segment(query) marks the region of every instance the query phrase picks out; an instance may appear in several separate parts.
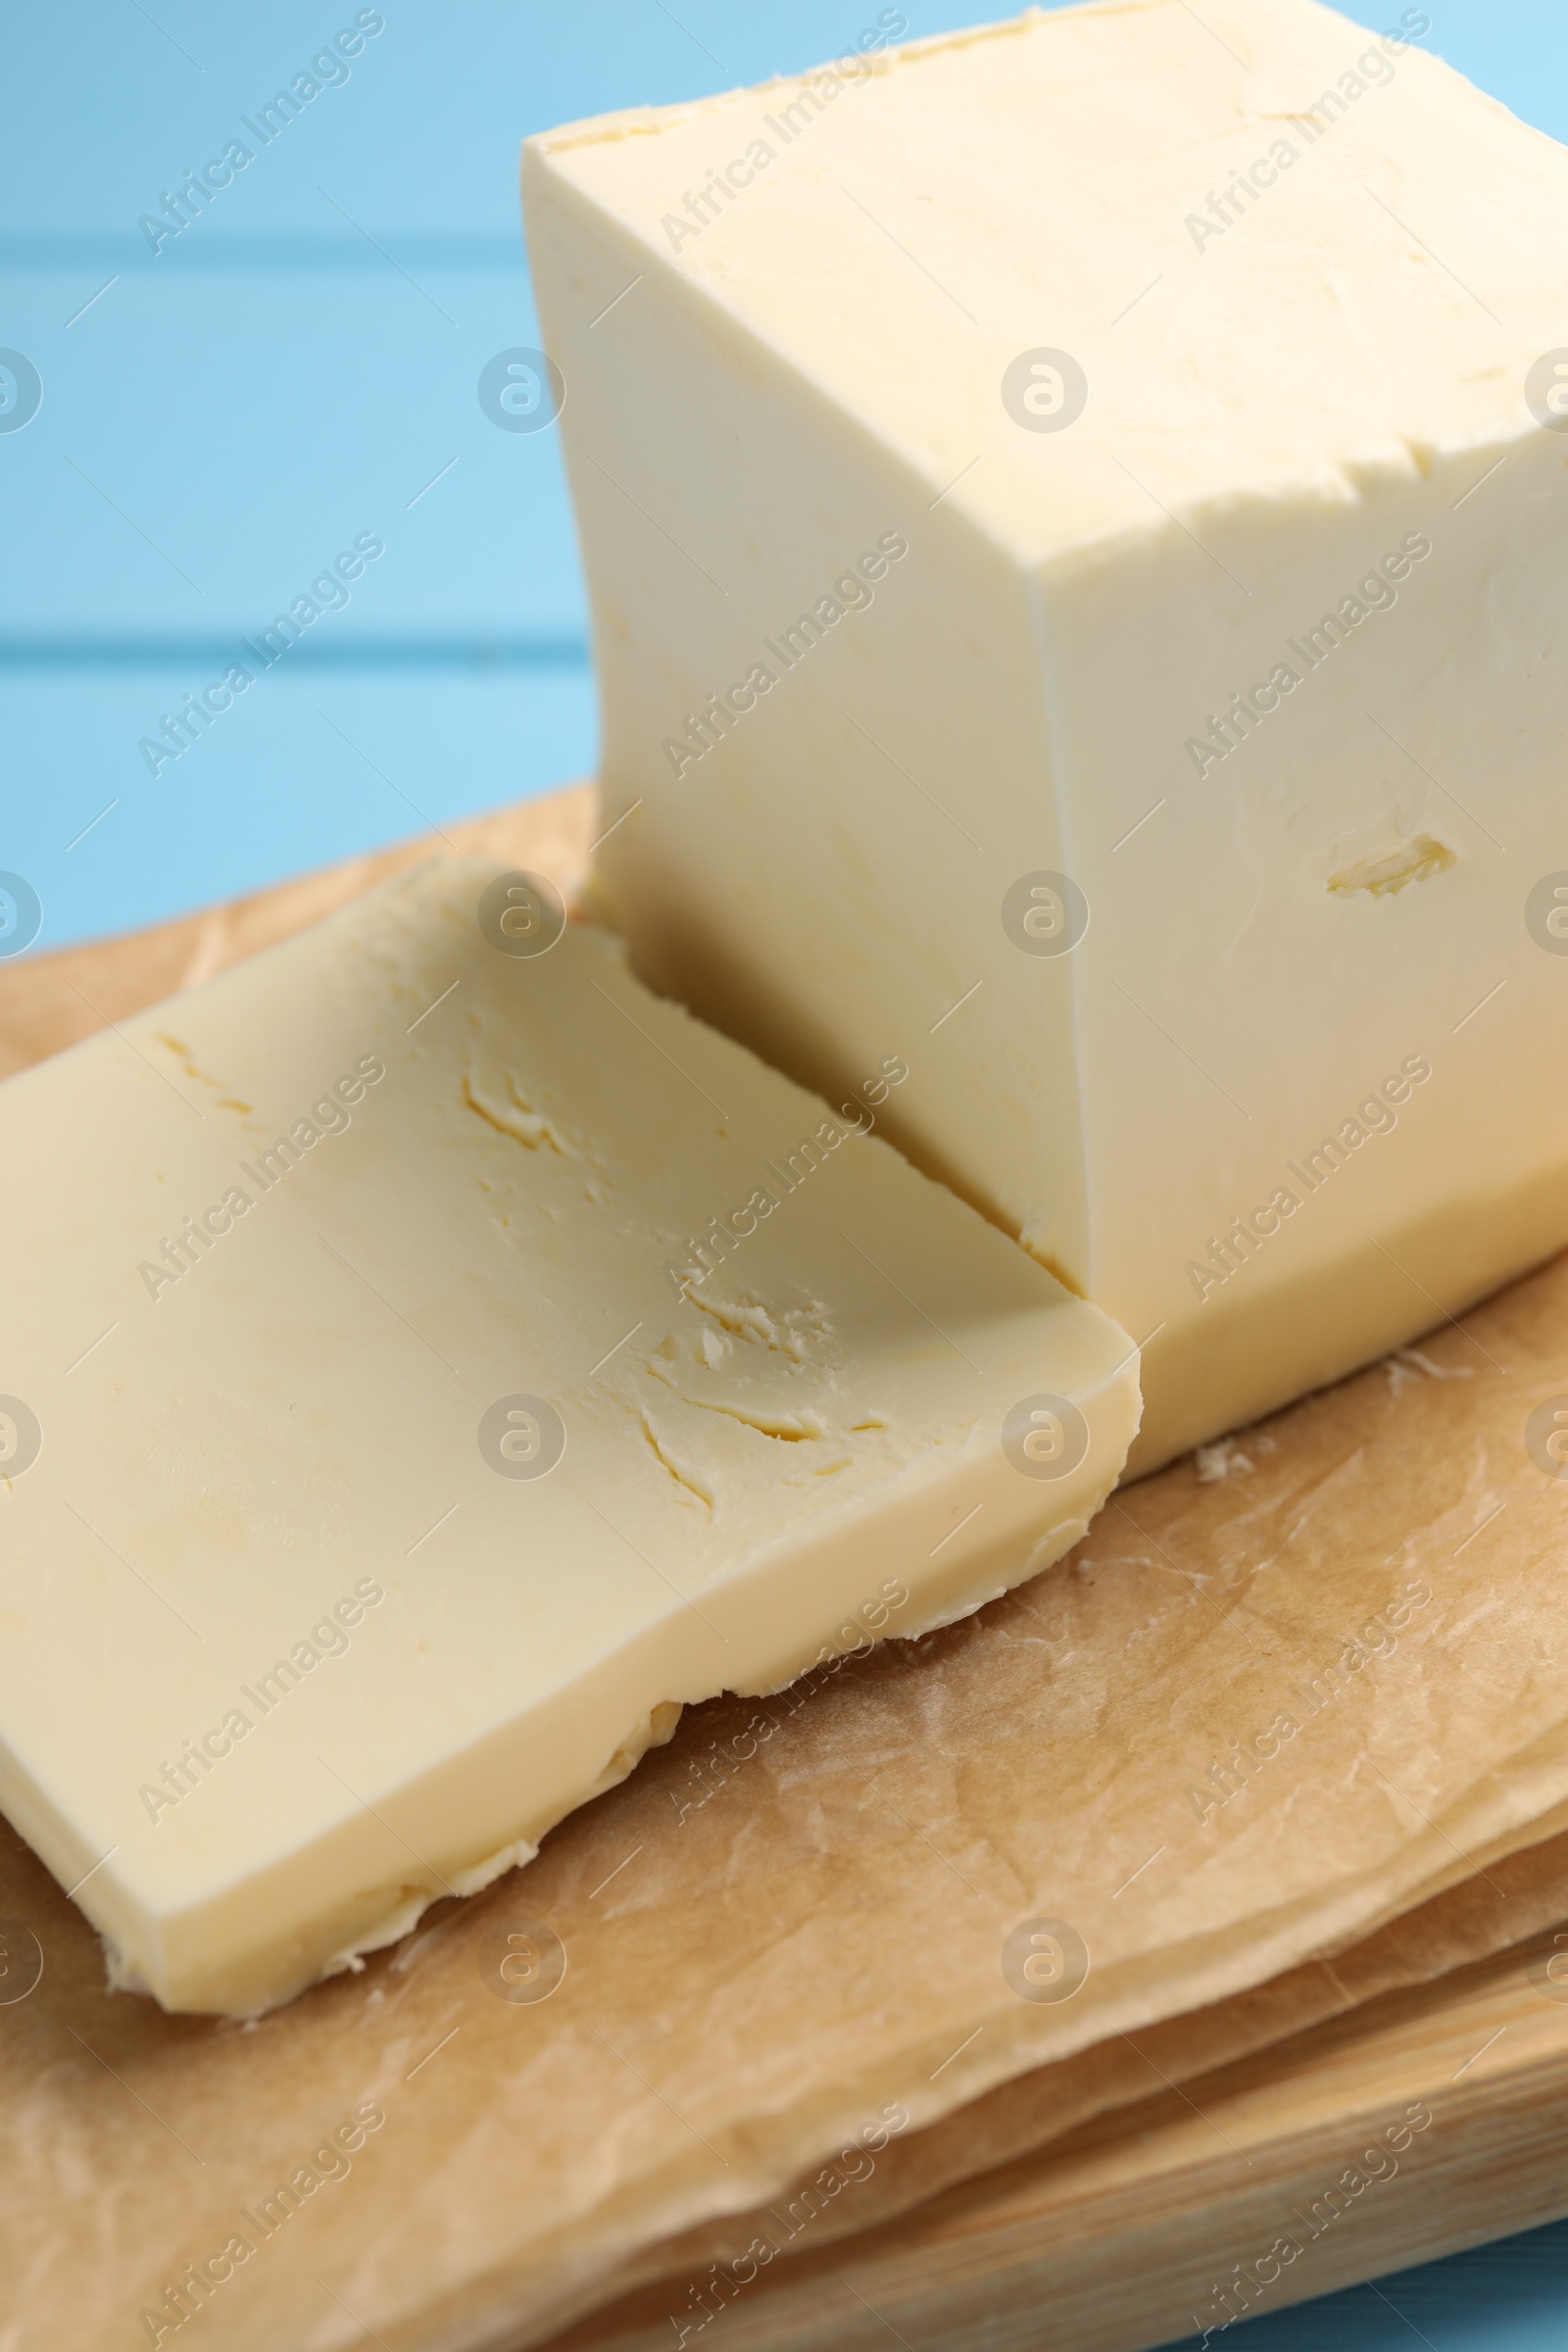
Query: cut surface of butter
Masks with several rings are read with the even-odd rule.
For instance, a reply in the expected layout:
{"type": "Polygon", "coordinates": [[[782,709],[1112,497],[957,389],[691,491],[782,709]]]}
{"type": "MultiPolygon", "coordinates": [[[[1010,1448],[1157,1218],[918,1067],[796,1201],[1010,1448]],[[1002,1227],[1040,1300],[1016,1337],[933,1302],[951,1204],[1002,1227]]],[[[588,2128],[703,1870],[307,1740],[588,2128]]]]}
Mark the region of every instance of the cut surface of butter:
{"type": "Polygon", "coordinates": [[[0,1217],[11,1237],[0,1404],[0,1803],[108,1939],[116,1976],[174,2008],[253,2014],[407,1929],[426,1904],[529,1858],[553,1822],[624,1775],[688,1701],[781,1687],[823,1657],[959,1616],[1060,1555],[1116,1480],[1139,1415],[1136,1359],[1127,1337],[870,1132],[901,1079],[891,1053],[837,1112],[636,983],[610,934],[551,917],[549,892],[463,860],[419,870],[295,940],[0,1087],[0,1217]]]}
{"type": "Polygon", "coordinates": [[[1568,157],[1421,50],[1422,12],[1379,36],[1307,0],[1115,0],[847,60],[801,79],[548,132],[525,147],[523,199],[545,335],[568,390],[561,418],[595,611],[608,802],[595,889],[641,971],[805,1081],[825,1087],[891,1043],[910,1063],[887,1131],[1144,1342],[1141,1468],[1235,1426],[1399,1342],[1568,1239],[1568,1116],[1550,1085],[1568,986],[1561,786],[1568,754],[1568,344],[1553,225],[1568,203],[1568,157]]]}

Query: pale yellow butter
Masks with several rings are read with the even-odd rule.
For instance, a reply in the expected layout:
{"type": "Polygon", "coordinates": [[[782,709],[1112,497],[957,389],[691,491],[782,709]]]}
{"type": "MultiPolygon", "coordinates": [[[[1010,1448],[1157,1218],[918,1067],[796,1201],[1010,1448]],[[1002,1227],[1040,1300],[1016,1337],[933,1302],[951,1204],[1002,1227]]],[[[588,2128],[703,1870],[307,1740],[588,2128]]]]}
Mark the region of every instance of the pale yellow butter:
{"type": "Polygon", "coordinates": [[[777,1689],[820,1657],[957,1616],[1060,1555],[1115,1482],[1139,1416],[1136,1357],[1127,1338],[873,1133],[900,1085],[906,1030],[895,1022],[829,1107],[634,982],[609,934],[554,926],[487,867],[455,861],[396,882],[310,934],[0,1087],[0,1221],[10,1236],[0,1383],[0,1803],[108,1939],[116,1978],[177,2009],[255,2013],[403,1932],[434,1897],[480,1887],[671,1730],[681,1705],[718,1691],[777,1689]]]}
{"type": "Polygon", "coordinates": [[[546,133],[524,152],[529,245],[593,597],[603,693],[607,823],[597,889],[642,971],[808,1083],[855,1065],[896,1028],[911,1064],[888,1131],[1144,1341],[1145,1468],[1401,1341],[1568,1239],[1568,1114],[1553,1080],[1564,1015],[1562,791],[1568,745],[1568,347],[1556,228],[1568,203],[1568,157],[1425,52],[1445,31],[1408,8],[1385,37],[1305,0],[1115,0],[841,62],[815,75],[546,133]]]}

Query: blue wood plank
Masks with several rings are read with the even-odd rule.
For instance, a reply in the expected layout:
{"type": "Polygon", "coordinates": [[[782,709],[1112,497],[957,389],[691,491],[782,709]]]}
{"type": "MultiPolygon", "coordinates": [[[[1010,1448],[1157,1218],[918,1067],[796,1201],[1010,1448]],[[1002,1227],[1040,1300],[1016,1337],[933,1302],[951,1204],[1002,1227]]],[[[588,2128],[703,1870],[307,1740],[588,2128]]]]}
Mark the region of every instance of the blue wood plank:
{"type": "Polygon", "coordinates": [[[380,535],[387,549],[326,624],[332,637],[492,634],[582,637],[585,621],[570,515],[555,433],[499,430],[479,406],[478,374],[497,351],[538,342],[521,256],[480,268],[420,256],[417,288],[385,264],[365,270],[337,242],[308,270],[291,261],[236,270],[212,260],[131,269],[73,328],[62,325],[92,287],[93,269],[11,270],[4,341],[32,359],[43,378],[43,406],[24,431],[0,435],[0,491],[13,559],[0,577],[0,640],[90,641],[123,633],[177,642],[251,633],[288,606],[361,531],[380,535]]]}
{"type": "MultiPolygon", "coordinates": [[[[591,755],[594,719],[581,583],[555,434],[499,431],[478,405],[478,373],[495,353],[538,340],[516,220],[515,156],[521,134],[571,115],[696,94],[842,52],[880,21],[918,36],[992,14],[963,0],[912,0],[897,11],[809,0],[796,6],[612,0],[580,19],[509,0],[470,0],[460,18],[434,8],[236,10],[205,0],[83,0],[70,12],[13,11],[0,37],[2,342],[38,368],[43,404],[24,431],[0,433],[0,507],[12,559],[0,580],[0,690],[11,702],[0,863],[43,859],[52,938],[140,922],[340,852],[352,809],[368,843],[385,837],[371,801],[356,800],[307,726],[276,740],[273,718],[230,727],[206,763],[224,780],[197,825],[124,824],[111,892],[87,886],[85,860],[57,870],[48,844],[71,837],[88,801],[141,807],[143,710],[203,684],[216,647],[266,626],[360,533],[374,532],[387,551],[312,637],[321,659],[364,658],[368,699],[399,668],[396,708],[413,743],[467,745],[471,788],[451,800],[424,778],[434,811],[547,781],[550,756],[574,773],[591,755]],[[190,172],[238,138],[252,159],[173,235],[138,226],[190,172]],[[554,672],[464,699],[465,662],[483,643],[554,672]],[[510,696],[526,738],[508,763],[495,730],[510,696]]],[[[1544,126],[1568,122],[1563,56],[1544,14],[1464,1],[1445,11],[1431,39],[1544,126]]]]}
{"type": "Polygon", "coordinates": [[[289,875],[593,773],[597,732],[588,671],[579,663],[516,659],[505,649],[470,659],[316,662],[301,649],[265,673],[154,779],[133,748],[138,737],[221,670],[183,660],[0,672],[7,721],[7,763],[32,779],[8,815],[0,867],[27,876],[43,905],[35,952],[155,920],[289,875]]]}

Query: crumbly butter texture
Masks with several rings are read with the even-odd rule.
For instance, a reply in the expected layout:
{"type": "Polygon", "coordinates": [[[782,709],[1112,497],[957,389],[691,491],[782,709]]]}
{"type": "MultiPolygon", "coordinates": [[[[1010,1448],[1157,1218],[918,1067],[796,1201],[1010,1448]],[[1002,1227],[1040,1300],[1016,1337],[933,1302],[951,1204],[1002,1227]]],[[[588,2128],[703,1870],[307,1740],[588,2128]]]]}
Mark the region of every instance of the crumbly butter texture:
{"type": "Polygon", "coordinates": [[[891,1047],[836,1111],[636,983],[610,934],[572,924],[543,954],[515,956],[492,868],[456,860],[401,880],[311,932],[0,1088],[0,1217],[11,1236],[0,1415],[0,1804],[103,1932],[116,1977],[174,2008],[252,2014],[403,1932],[434,1897],[478,1889],[671,1731],[683,1702],[781,1687],[822,1656],[959,1616],[1060,1555],[1115,1482],[1139,1417],[1136,1359],[1127,1337],[872,1133],[901,1067],[891,1047]]]}
{"type": "Polygon", "coordinates": [[[889,1113],[895,1139],[1146,1342],[1140,1468],[1242,1422],[1405,1338],[1568,1238],[1568,1118],[1549,1084],[1568,975],[1549,887],[1563,868],[1568,354],[1552,227],[1568,204],[1568,157],[1422,51],[1420,11],[1381,37],[1307,0],[1118,0],[841,62],[814,76],[549,132],[524,150],[524,208],[546,339],[568,387],[562,421],[596,613],[609,822],[595,885],[642,971],[803,1079],[821,1085],[894,1039],[911,1071],[889,1113]]]}

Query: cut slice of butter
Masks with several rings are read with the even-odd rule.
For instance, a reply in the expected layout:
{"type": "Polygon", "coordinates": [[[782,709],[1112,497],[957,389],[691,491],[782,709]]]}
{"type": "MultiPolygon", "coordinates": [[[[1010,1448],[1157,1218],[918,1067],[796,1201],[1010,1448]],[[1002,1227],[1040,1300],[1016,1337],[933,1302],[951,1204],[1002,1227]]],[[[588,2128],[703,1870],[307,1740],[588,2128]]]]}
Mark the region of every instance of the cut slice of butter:
{"type": "Polygon", "coordinates": [[[1048,1564],[1075,1540],[1117,1477],[1139,1415],[1136,1356],[1127,1338],[873,1133],[906,1075],[890,1040],[833,1110],[636,983],[608,933],[563,922],[548,888],[459,861],[403,879],[318,928],[0,1088],[0,1220],[10,1238],[0,1382],[0,1803],[108,1939],[116,1977],[174,2008],[252,2014],[403,1932],[432,1898],[478,1889],[671,1730],[681,1705],[718,1691],[774,1690],[824,1656],[948,1621],[1048,1564]]]}
{"type": "Polygon", "coordinates": [[[602,687],[607,824],[596,888],[643,974],[819,1088],[893,1046],[910,1064],[887,1132],[1146,1341],[1140,1468],[1212,1436],[1388,1348],[1568,1240],[1568,1120],[1555,1069],[1565,1008],[1563,779],[1568,754],[1568,343],[1555,226],[1568,203],[1568,157],[1423,51],[1424,11],[1380,35],[1307,0],[1115,0],[883,52],[876,34],[816,74],[548,132],[524,150],[529,245],[591,588],[602,687]]]}

